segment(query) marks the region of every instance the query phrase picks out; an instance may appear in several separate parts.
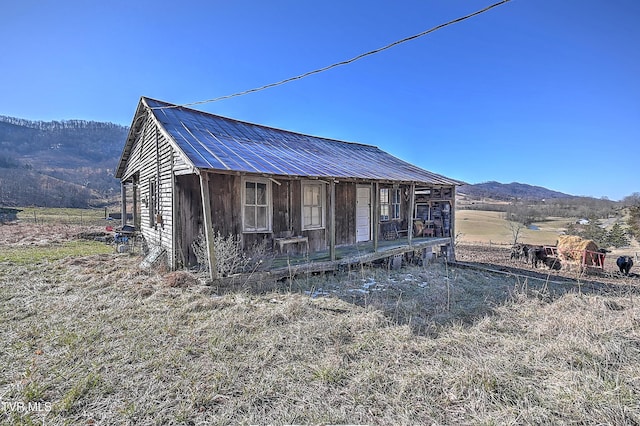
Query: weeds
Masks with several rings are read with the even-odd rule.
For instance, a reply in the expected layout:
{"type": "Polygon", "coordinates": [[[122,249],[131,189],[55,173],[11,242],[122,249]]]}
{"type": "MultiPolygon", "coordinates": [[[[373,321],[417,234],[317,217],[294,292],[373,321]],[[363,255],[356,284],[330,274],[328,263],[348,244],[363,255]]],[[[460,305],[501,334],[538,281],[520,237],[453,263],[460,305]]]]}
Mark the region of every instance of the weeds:
{"type": "MultiPolygon", "coordinates": [[[[247,250],[243,249],[240,236],[229,235],[223,237],[218,230],[214,235],[214,239],[213,246],[217,269],[220,276],[225,277],[238,273],[247,272],[252,272],[269,257],[265,242],[258,244],[247,250]]],[[[202,271],[209,271],[209,262],[206,238],[203,234],[199,234],[193,242],[191,246],[202,271]]]]}
{"type": "Polygon", "coordinates": [[[437,263],[394,271],[363,267],[342,274],[308,275],[282,283],[280,291],[235,291],[220,296],[204,285],[171,286],[159,271],[138,272],[136,258],[111,254],[46,262],[38,265],[11,264],[0,272],[0,366],[0,399],[4,402],[42,401],[53,405],[52,412],[0,410],[1,424],[310,424],[636,424],[640,422],[640,330],[638,326],[640,310],[630,284],[614,294],[560,289],[544,282],[461,269],[437,263]]]}

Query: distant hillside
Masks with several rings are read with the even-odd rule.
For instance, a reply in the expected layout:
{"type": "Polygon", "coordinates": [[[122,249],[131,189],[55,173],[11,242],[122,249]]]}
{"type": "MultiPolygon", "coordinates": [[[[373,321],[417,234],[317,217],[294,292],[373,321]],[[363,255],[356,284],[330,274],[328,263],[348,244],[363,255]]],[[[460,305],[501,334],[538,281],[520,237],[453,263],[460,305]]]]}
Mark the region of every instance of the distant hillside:
{"type": "MultiPolygon", "coordinates": [[[[128,133],[128,127],[110,123],[79,120],[55,121],[33,121],[0,115],[0,206],[23,206],[30,205],[54,207],[77,207],[98,206],[119,195],[119,181],[112,176],[128,133]]],[[[573,196],[539,187],[520,183],[503,184],[494,181],[471,185],[465,185],[459,188],[460,193],[476,198],[489,198],[497,200],[531,199],[535,200],[565,198],[573,196]]]]}
{"type": "Polygon", "coordinates": [[[477,184],[461,186],[457,192],[476,198],[491,198],[497,200],[501,200],[508,201],[516,199],[527,199],[534,200],[566,198],[572,198],[573,196],[541,187],[525,184],[513,182],[514,183],[505,184],[493,181],[477,184]]]}
{"type": "Polygon", "coordinates": [[[12,117],[0,116],[0,206],[13,206],[30,205],[54,207],[84,207],[103,204],[109,197],[119,194],[119,181],[112,176],[128,132],[128,127],[110,123],[79,120],[55,121],[48,122],[26,120],[12,117]]]}

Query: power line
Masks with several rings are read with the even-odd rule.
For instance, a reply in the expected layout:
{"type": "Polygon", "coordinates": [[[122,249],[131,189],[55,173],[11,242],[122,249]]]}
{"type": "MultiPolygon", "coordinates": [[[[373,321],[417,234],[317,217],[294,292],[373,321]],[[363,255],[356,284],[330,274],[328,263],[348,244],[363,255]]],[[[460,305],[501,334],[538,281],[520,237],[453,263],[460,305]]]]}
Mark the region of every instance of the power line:
{"type": "Polygon", "coordinates": [[[389,44],[380,48],[369,51],[356,56],[350,59],[339,62],[311,71],[273,83],[239,92],[206,100],[179,105],[156,107],[151,109],[161,109],[191,106],[215,102],[256,92],[278,86],[335,68],[341,66],[349,64],[368,56],[384,51],[401,44],[424,36],[443,28],[466,20],[509,2],[510,0],[503,0],[482,9],[464,16],[436,26],[417,34],[402,39],[389,44]]]}

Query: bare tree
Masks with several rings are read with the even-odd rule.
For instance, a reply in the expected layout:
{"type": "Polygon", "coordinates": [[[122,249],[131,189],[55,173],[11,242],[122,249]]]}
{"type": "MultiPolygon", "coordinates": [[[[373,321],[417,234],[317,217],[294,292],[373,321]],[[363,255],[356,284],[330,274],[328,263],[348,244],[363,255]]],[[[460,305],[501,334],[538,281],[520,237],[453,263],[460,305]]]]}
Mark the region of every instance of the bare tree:
{"type": "Polygon", "coordinates": [[[513,245],[519,244],[518,243],[518,241],[521,231],[527,227],[522,223],[518,221],[517,221],[509,220],[506,225],[511,232],[513,237],[513,245]]]}

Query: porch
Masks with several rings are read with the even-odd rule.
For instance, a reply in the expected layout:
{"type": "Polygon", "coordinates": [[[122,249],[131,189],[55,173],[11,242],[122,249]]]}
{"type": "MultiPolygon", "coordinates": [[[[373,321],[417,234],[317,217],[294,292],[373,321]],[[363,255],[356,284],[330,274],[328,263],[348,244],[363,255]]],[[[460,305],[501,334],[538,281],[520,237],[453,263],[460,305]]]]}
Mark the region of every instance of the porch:
{"type": "Polygon", "coordinates": [[[401,259],[406,254],[411,254],[429,260],[434,252],[439,257],[442,253],[451,254],[451,237],[415,237],[410,241],[402,239],[379,241],[376,248],[373,240],[352,245],[335,246],[335,260],[331,260],[330,251],[326,250],[309,253],[283,254],[274,253],[274,257],[249,274],[242,274],[217,279],[216,283],[221,284],[267,280],[277,280],[302,274],[325,272],[349,268],[380,261],[389,261],[389,267],[398,266],[394,259],[401,259]]]}

